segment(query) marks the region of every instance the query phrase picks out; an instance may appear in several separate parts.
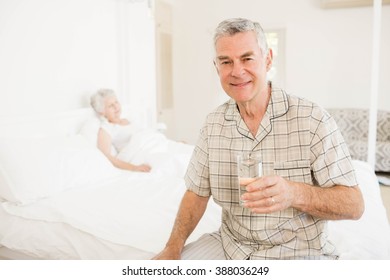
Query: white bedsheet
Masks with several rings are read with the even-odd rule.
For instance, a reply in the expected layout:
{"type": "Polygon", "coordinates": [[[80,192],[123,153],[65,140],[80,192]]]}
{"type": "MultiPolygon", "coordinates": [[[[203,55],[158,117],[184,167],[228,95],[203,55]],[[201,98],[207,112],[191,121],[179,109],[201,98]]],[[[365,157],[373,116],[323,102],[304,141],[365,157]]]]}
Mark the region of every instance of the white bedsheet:
{"type": "MultiPolygon", "coordinates": [[[[40,220],[50,222],[62,222],[111,242],[130,246],[155,253],[162,249],[169,236],[179,204],[185,190],[183,179],[179,178],[139,173],[130,173],[105,185],[69,191],[48,199],[43,199],[38,202],[22,207],[9,203],[3,203],[4,209],[14,215],[28,219],[40,220]]],[[[209,210],[214,214],[206,216],[192,236],[191,240],[199,237],[202,232],[209,232],[218,230],[220,214],[213,215],[219,211],[217,205],[211,204],[209,210]]]]}
{"type": "Polygon", "coordinates": [[[381,198],[380,190],[378,181],[374,172],[368,163],[360,161],[353,161],[357,177],[365,202],[365,211],[362,217],[357,221],[345,220],[329,222],[329,238],[336,246],[341,253],[341,258],[346,259],[390,259],[390,228],[386,211],[381,198]]]}
{"type": "MultiPolygon", "coordinates": [[[[5,202],[1,205],[7,212],[15,216],[41,221],[63,223],[107,241],[114,243],[133,247],[145,251],[156,253],[162,249],[170,233],[181,198],[185,190],[183,179],[156,173],[152,174],[129,173],[104,185],[68,191],[56,197],[44,199],[30,205],[20,206],[5,202]]],[[[366,210],[362,218],[358,221],[335,221],[329,223],[329,237],[339,250],[341,259],[390,259],[390,229],[388,224],[385,210],[381,201],[378,184],[374,174],[367,164],[360,162],[354,162],[365,199],[366,210]]],[[[189,241],[194,240],[204,233],[217,230],[220,223],[220,208],[210,201],[208,209],[196,230],[191,236],[189,241]]]]}
{"type": "Polygon", "coordinates": [[[129,246],[117,244],[104,240],[86,232],[80,230],[68,224],[59,222],[48,222],[40,220],[36,220],[26,219],[6,213],[0,205],[0,238],[1,242],[0,249],[0,257],[15,259],[73,260],[82,259],[91,260],[110,259],[120,259],[133,260],[150,259],[155,253],[145,251],[129,246]]]}

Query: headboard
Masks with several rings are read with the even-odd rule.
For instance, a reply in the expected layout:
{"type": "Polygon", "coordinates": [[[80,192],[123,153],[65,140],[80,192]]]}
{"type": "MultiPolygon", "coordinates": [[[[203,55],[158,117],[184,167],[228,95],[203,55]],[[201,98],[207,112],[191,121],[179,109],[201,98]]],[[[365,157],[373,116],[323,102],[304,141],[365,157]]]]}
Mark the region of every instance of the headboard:
{"type": "Polygon", "coordinates": [[[55,134],[72,135],[77,133],[85,122],[86,120],[95,116],[95,112],[90,108],[83,108],[65,112],[58,112],[11,116],[0,116],[0,130],[2,135],[18,137],[23,136],[30,136],[35,137],[44,136],[48,134],[55,134]]]}
{"type": "MultiPolygon", "coordinates": [[[[357,160],[366,161],[368,155],[369,111],[368,109],[350,108],[328,108],[327,111],[332,115],[339,127],[341,132],[342,133],[349,148],[352,158],[357,160]]],[[[376,157],[375,170],[378,172],[390,172],[390,112],[388,111],[379,110],[377,117],[376,153],[376,157]]]]}
{"type": "MultiPolygon", "coordinates": [[[[97,115],[92,108],[82,108],[63,112],[40,113],[11,116],[0,116],[0,136],[8,136],[17,137],[26,136],[37,137],[44,136],[48,134],[55,134],[72,135],[78,133],[85,122],[91,119],[97,119],[97,115]]],[[[146,128],[154,128],[154,122],[150,120],[148,112],[143,111],[132,108],[122,107],[122,116],[137,124],[139,127],[146,128]]]]}

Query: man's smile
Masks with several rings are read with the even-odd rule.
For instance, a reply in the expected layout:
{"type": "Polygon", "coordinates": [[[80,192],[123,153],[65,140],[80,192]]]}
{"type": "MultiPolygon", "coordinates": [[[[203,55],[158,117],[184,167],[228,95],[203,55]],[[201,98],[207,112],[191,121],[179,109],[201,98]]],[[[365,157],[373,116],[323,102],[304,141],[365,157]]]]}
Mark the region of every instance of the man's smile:
{"type": "Polygon", "coordinates": [[[250,81],[246,81],[248,82],[236,83],[230,83],[231,86],[238,87],[244,87],[252,82],[250,81]]]}

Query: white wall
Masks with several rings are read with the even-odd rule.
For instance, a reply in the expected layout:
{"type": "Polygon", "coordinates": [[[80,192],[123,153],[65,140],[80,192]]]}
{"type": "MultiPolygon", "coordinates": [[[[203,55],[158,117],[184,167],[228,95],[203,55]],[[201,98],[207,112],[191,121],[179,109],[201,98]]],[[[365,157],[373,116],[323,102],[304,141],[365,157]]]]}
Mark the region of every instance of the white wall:
{"type": "MultiPolygon", "coordinates": [[[[146,0],[133,3],[123,0],[0,0],[0,116],[35,113],[65,111],[89,106],[89,96],[97,89],[104,87],[114,89],[124,105],[140,109],[155,110],[154,45],[154,26],[146,0]]],[[[151,119],[156,113],[151,111],[151,119]]]]}
{"type": "MultiPolygon", "coordinates": [[[[29,113],[62,111],[87,107],[89,95],[99,87],[109,87],[116,90],[122,102],[134,109],[148,111],[149,122],[155,121],[156,85],[155,76],[154,23],[146,0],[0,0],[0,117],[29,113]]],[[[369,107],[368,93],[370,88],[372,9],[368,7],[350,9],[322,10],[318,0],[276,0],[272,1],[260,0],[164,0],[172,3],[173,11],[174,124],[174,138],[194,143],[206,114],[226,99],[212,64],[213,54],[212,39],[214,28],[224,18],[241,16],[260,21],[265,28],[286,28],[286,89],[291,93],[309,98],[326,107],[369,107]]],[[[390,6],[383,6],[382,31],[379,109],[390,110],[390,6]]]]}
{"type": "MultiPolygon", "coordinates": [[[[231,17],[246,17],[260,22],[265,29],[285,28],[286,42],[286,75],[285,88],[289,93],[308,98],[326,107],[349,107],[368,108],[370,100],[369,96],[370,86],[372,23],[372,8],[366,7],[343,9],[321,9],[319,0],[276,0],[272,1],[260,0],[196,0],[175,0],[173,16],[174,34],[174,82],[175,124],[176,138],[192,143],[196,141],[201,126],[207,113],[221,103],[225,99],[212,63],[213,56],[212,39],[214,29],[221,20],[231,17]]],[[[390,110],[390,5],[382,7],[382,30],[379,109],[390,110]]]]}

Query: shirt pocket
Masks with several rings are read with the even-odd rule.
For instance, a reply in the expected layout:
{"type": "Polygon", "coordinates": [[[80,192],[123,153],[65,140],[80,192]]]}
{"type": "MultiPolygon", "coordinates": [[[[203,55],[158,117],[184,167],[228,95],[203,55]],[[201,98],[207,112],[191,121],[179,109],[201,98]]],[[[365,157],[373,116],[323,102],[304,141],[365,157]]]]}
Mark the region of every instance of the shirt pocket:
{"type": "Polygon", "coordinates": [[[311,184],[313,183],[311,171],[310,160],[294,160],[296,161],[276,162],[274,164],[274,173],[288,180],[298,182],[302,182],[306,183],[311,184]]]}

